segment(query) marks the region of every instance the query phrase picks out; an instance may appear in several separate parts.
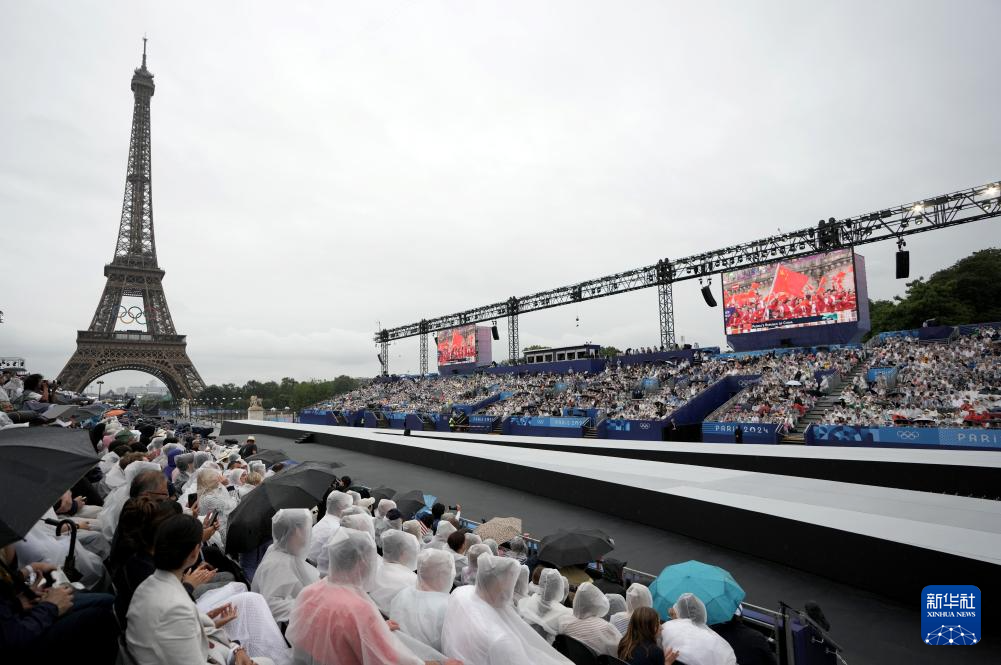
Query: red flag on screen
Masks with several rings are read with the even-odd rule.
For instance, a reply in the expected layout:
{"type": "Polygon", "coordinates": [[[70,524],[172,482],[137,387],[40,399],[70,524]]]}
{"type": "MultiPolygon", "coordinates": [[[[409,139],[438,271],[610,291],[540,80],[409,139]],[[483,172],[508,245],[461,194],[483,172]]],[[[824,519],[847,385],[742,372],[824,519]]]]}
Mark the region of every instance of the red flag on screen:
{"type": "Polygon", "coordinates": [[[793,296],[801,297],[804,295],[803,290],[809,280],[808,276],[780,265],[777,270],[769,297],[773,298],[781,294],[787,294],[793,296]]]}

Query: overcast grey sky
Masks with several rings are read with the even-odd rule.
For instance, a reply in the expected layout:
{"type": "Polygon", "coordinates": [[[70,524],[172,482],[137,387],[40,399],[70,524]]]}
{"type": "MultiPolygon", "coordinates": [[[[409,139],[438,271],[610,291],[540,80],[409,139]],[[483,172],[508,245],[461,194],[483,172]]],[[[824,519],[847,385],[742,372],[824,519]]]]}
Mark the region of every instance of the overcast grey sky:
{"type": "MultiPolygon", "coordinates": [[[[129,82],[146,32],[156,88],[152,106],[154,216],[159,259],[174,320],[206,382],[376,374],[375,323],[391,326],[745,240],[985,183],[1001,177],[997,37],[1001,6],[997,1],[803,2],[254,2],[1,2],[0,33],[0,220],[4,241],[0,355],[25,355],[34,369],[55,376],[74,350],[76,330],[88,326],[104,284],[102,265],[111,260],[120,215],[132,104],[129,82]]],[[[559,345],[587,340],[624,347],[657,343],[656,293],[647,291],[521,317],[521,343],[559,345]]],[[[929,274],[986,245],[1001,245],[1001,223],[994,221],[909,239],[913,276],[929,274]]],[[[723,343],[721,310],[706,308],[693,281],[676,288],[677,333],[705,345],[723,343]]],[[[864,246],[872,297],[901,294],[905,284],[893,279],[893,245],[864,246]]],[[[417,340],[393,345],[392,370],[417,370],[417,340]]],[[[506,355],[503,336],[494,356],[506,355]]]]}

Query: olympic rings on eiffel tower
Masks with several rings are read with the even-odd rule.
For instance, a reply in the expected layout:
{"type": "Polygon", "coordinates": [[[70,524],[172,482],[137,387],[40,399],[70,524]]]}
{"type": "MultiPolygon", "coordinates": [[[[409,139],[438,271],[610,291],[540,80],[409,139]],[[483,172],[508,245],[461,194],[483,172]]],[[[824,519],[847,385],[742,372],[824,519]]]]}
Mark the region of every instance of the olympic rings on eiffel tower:
{"type": "Polygon", "coordinates": [[[146,325],[145,314],[142,308],[138,306],[132,306],[126,309],[124,305],[120,305],[120,310],[117,318],[118,318],[121,323],[128,325],[135,323],[142,325],[146,325]]]}

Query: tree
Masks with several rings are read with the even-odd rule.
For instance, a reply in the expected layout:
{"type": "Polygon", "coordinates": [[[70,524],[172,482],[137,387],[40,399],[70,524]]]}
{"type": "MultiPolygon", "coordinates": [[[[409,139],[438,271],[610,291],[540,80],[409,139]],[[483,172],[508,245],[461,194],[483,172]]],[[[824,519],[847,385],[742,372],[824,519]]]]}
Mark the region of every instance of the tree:
{"type": "Polygon", "coordinates": [[[536,344],[528,346],[523,348],[523,353],[533,351],[539,350],[543,350],[550,347],[536,344]]]}
{"type": "Polygon", "coordinates": [[[606,346],[599,349],[598,356],[606,358],[612,358],[622,354],[621,350],[613,346],[606,346]]]}
{"type": "Polygon", "coordinates": [[[920,278],[906,283],[906,296],[897,296],[892,300],[870,300],[871,336],[881,332],[919,328],[927,319],[935,319],[943,325],[992,322],[1001,320],[1001,249],[990,248],[975,252],[950,267],[932,274],[927,280],[920,278]]]}

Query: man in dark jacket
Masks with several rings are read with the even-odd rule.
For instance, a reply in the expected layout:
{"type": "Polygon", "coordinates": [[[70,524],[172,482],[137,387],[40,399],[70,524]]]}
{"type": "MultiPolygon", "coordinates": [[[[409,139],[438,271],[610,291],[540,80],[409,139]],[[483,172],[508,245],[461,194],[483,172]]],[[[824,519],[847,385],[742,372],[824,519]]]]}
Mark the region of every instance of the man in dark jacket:
{"type": "Polygon", "coordinates": [[[764,635],[760,632],[745,624],[738,611],[729,621],[709,626],[730,645],[734,652],[737,662],[741,665],[777,665],[777,658],[764,635]]]}
{"type": "Polygon", "coordinates": [[[603,559],[602,566],[603,570],[601,579],[595,581],[594,584],[604,593],[618,594],[625,597],[625,588],[623,578],[623,570],[627,563],[613,558],[603,559]]]}

